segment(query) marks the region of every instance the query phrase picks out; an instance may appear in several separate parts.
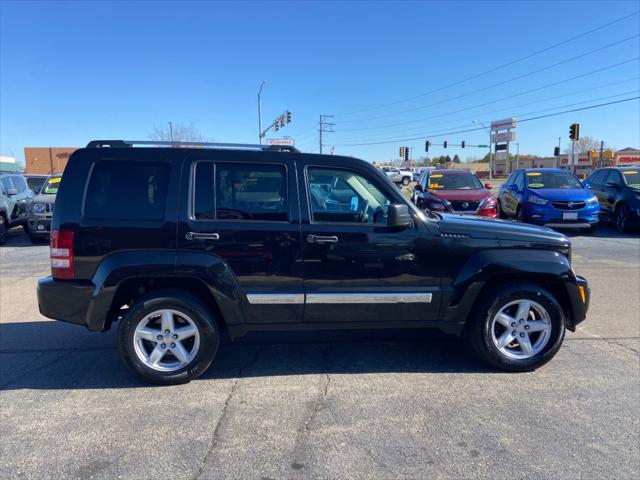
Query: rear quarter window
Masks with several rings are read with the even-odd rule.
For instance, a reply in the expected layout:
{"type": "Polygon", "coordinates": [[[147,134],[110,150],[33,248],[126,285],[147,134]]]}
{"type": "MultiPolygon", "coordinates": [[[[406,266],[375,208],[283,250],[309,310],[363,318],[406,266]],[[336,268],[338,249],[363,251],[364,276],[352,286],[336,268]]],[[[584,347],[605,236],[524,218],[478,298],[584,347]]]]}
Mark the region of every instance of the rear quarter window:
{"type": "Polygon", "coordinates": [[[169,178],[171,166],[167,162],[103,160],[95,163],[91,172],[84,201],[84,214],[85,218],[98,219],[151,221],[164,219],[169,178]]]}

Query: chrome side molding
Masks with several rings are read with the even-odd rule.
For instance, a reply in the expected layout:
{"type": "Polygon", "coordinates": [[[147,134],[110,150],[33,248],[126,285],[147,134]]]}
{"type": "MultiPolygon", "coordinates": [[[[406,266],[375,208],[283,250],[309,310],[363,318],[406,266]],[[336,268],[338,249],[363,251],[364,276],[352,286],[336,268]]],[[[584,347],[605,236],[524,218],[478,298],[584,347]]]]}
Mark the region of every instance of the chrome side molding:
{"type": "Polygon", "coordinates": [[[306,303],[311,304],[386,304],[409,303],[431,303],[433,297],[432,293],[423,293],[338,293],[314,294],[247,294],[247,300],[252,304],[302,304],[306,303]]]}

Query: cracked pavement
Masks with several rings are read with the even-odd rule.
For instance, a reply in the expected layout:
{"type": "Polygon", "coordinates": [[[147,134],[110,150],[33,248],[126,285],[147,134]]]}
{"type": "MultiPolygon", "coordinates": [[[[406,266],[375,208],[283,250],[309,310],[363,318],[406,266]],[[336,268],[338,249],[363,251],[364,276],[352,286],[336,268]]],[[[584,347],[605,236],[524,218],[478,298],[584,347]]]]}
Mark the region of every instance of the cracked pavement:
{"type": "Polygon", "coordinates": [[[595,236],[573,236],[575,270],[589,279],[593,298],[589,316],[576,333],[568,333],[563,347],[552,363],[529,374],[503,374],[483,368],[460,340],[431,332],[358,332],[255,335],[220,347],[218,359],[201,379],[176,387],[152,387],[139,382],[119,363],[113,331],[96,335],[76,326],[46,320],[38,314],[35,296],[35,279],[48,273],[48,247],[30,245],[20,230],[11,230],[8,244],[0,249],[0,478],[174,478],[178,479],[451,478],[638,478],[640,474],[640,244],[639,234],[622,236],[605,227],[595,236]]]}

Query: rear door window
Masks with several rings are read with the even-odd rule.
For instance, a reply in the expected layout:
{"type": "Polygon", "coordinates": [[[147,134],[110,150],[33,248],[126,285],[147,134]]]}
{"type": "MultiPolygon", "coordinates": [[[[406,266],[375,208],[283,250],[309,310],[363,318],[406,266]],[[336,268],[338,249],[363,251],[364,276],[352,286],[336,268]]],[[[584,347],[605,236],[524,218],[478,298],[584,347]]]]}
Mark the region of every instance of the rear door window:
{"type": "Polygon", "coordinates": [[[220,220],[278,221],[288,221],[288,215],[286,169],[283,165],[246,164],[236,163],[217,163],[216,167],[215,204],[216,218],[220,220]]]}
{"type": "Polygon", "coordinates": [[[605,186],[607,184],[612,184],[616,186],[620,186],[622,185],[622,181],[620,176],[618,172],[617,171],[613,169],[609,171],[609,174],[606,180],[605,186]]]}
{"type": "Polygon", "coordinates": [[[84,214],[85,218],[102,219],[150,221],[164,219],[169,178],[171,166],[164,162],[103,160],[95,164],[91,172],[84,203],[84,214]]]}

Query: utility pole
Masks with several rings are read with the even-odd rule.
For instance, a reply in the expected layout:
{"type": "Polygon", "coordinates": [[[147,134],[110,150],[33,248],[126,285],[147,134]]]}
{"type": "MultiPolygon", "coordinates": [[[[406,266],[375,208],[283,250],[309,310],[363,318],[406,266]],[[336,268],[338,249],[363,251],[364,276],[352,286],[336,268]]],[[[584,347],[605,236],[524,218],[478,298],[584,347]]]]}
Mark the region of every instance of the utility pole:
{"type": "Polygon", "coordinates": [[[519,146],[520,146],[519,142],[516,142],[517,149],[516,158],[516,169],[519,169],[519,146]]]}
{"type": "Polygon", "coordinates": [[[571,170],[575,175],[575,140],[572,140],[572,151],[571,166],[571,170]]]}
{"type": "Polygon", "coordinates": [[[598,165],[600,168],[603,167],[603,155],[604,145],[604,141],[602,141],[600,142],[599,161],[599,165],[598,165]]]}
{"type": "Polygon", "coordinates": [[[267,83],[266,80],[263,80],[259,88],[258,97],[258,110],[259,132],[259,144],[262,144],[263,133],[262,130],[262,114],[261,95],[263,86],[267,83]]]}
{"type": "Polygon", "coordinates": [[[478,123],[488,132],[489,136],[489,140],[488,144],[489,150],[489,179],[492,180],[493,171],[492,158],[492,138],[491,129],[486,127],[482,121],[477,120],[473,120],[472,124],[473,123],[478,123]]]}
{"type": "Polygon", "coordinates": [[[172,122],[170,120],[169,124],[170,128],[170,139],[172,143],[174,141],[173,134],[172,122]]]}
{"type": "Polygon", "coordinates": [[[319,131],[319,153],[322,154],[323,152],[323,133],[334,133],[333,127],[335,126],[335,123],[331,123],[326,121],[327,118],[333,118],[335,115],[324,115],[320,114],[319,131]]]}

